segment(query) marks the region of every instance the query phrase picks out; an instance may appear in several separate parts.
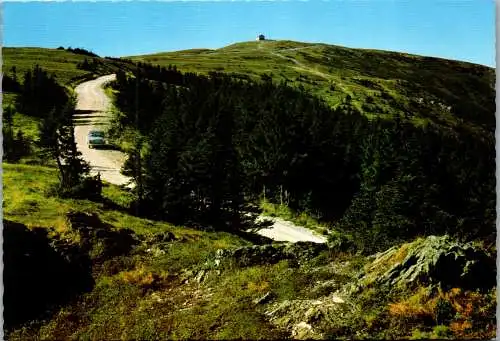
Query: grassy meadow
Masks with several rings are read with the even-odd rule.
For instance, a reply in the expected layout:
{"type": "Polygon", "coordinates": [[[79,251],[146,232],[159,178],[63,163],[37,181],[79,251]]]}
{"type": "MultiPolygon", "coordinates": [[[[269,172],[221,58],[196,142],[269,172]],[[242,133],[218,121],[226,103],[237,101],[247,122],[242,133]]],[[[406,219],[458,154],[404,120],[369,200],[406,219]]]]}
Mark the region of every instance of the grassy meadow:
{"type": "MultiPolygon", "coordinates": [[[[495,77],[494,70],[484,66],[464,62],[385,51],[347,48],[333,45],[270,40],[238,43],[215,50],[197,49],[147,55],[125,57],[134,61],[141,61],[164,66],[174,65],[183,72],[207,73],[215,71],[231,74],[236,77],[258,79],[263,75],[267,75],[277,82],[285,81],[290,84],[302,86],[334,107],[340,105],[345,101],[350,101],[363,113],[368,117],[390,117],[409,115],[415,125],[435,124],[448,128],[454,128],[464,123],[451,113],[448,104],[457,101],[476,87],[488,88],[493,86],[495,77]]],[[[487,110],[484,106],[487,92],[470,100],[478,109],[487,110]]],[[[472,130],[479,131],[484,128],[484,122],[478,122],[474,119],[466,121],[472,130]]]]}

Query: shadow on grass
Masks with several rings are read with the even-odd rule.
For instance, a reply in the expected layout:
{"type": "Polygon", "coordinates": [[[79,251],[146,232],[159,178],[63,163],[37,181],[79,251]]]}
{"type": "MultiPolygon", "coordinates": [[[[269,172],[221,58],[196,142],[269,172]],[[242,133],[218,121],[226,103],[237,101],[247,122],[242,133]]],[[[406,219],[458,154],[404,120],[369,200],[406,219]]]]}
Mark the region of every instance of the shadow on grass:
{"type": "Polygon", "coordinates": [[[257,245],[263,245],[270,244],[275,241],[274,240],[270,238],[263,236],[259,235],[255,233],[238,230],[236,231],[229,231],[232,233],[245,240],[257,245]]]}
{"type": "Polygon", "coordinates": [[[102,222],[99,218],[97,214],[85,212],[69,212],[66,216],[72,230],[78,232],[80,239],[80,247],[82,251],[91,255],[91,259],[93,266],[111,258],[129,253],[137,242],[134,237],[133,231],[129,229],[115,229],[112,225],[102,222]]]}
{"type": "Polygon", "coordinates": [[[69,302],[83,292],[88,292],[93,288],[92,267],[89,257],[77,247],[69,244],[54,246],[54,240],[49,240],[46,229],[40,228],[28,229],[24,225],[3,219],[4,257],[4,319],[6,329],[12,328],[34,319],[48,315],[58,306],[69,302]]]}
{"type": "Polygon", "coordinates": [[[89,110],[79,109],[74,111],[74,116],[85,115],[91,115],[99,111],[93,110],[89,110]]]}
{"type": "Polygon", "coordinates": [[[3,219],[4,257],[4,313],[5,329],[11,330],[31,321],[38,321],[49,318],[59,307],[69,304],[79,298],[82,293],[90,292],[94,286],[93,274],[101,269],[105,261],[130,253],[133,247],[138,243],[132,230],[128,229],[115,229],[110,225],[101,221],[96,214],[81,212],[69,212],[66,217],[72,231],[79,235],[78,242],[62,240],[57,237],[49,237],[48,233],[49,229],[41,228],[28,229],[25,225],[3,219]]]}
{"type": "Polygon", "coordinates": [[[112,210],[119,211],[119,212],[131,215],[136,216],[136,213],[138,213],[136,208],[131,205],[129,207],[118,204],[109,198],[103,197],[101,199],[96,202],[103,204],[103,208],[106,210],[112,210]]]}
{"type": "Polygon", "coordinates": [[[102,145],[94,145],[93,144],[92,149],[101,150],[112,150],[118,151],[122,150],[118,147],[114,145],[110,144],[104,144],[102,145]]]}
{"type": "Polygon", "coordinates": [[[105,126],[109,125],[108,123],[104,122],[98,122],[88,119],[82,119],[80,120],[74,120],[73,122],[73,126],[90,126],[88,125],[95,126],[105,126]]]}
{"type": "Polygon", "coordinates": [[[103,114],[77,114],[73,115],[73,120],[80,120],[96,118],[108,118],[108,116],[103,114]]]}

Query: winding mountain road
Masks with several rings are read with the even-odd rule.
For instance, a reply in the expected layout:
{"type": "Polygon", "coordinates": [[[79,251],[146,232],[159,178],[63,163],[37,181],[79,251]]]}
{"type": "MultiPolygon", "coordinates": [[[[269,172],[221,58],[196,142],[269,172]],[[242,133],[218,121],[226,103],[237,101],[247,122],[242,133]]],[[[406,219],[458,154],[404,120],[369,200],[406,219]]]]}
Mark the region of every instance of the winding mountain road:
{"type": "Polygon", "coordinates": [[[109,75],[79,84],[75,89],[77,97],[76,113],[73,120],[75,128],[75,137],[78,149],[82,154],[83,159],[87,161],[90,165],[92,174],[100,173],[102,179],[110,183],[118,185],[127,185],[131,179],[121,174],[120,170],[126,158],[125,154],[117,150],[105,149],[90,149],[87,144],[87,137],[89,132],[93,129],[99,129],[106,130],[111,118],[108,112],[110,105],[110,100],[105,93],[102,87],[104,84],[115,79],[115,75],[109,75]]]}
{"type": "MultiPolygon", "coordinates": [[[[119,151],[107,149],[90,149],[87,144],[87,135],[93,129],[99,129],[106,130],[110,123],[111,118],[108,112],[110,105],[110,100],[105,93],[103,89],[103,85],[115,79],[115,75],[107,75],[96,79],[79,84],[75,89],[77,96],[76,114],[74,115],[75,135],[78,150],[82,153],[82,157],[91,165],[91,173],[95,174],[99,171],[102,179],[110,183],[118,185],[125,185],[129,184],[131,179],[121,174],[120,170],[126,158],[125,154],[119,151]]],[[[261,230],[257,233],[277,241],[299,242],[300,241],[310,241],[318,243],[325,243],[326,239],[324,236],[316,235],[309,229],[295,225],[290,222],[277,218],[271,218],[265,216],[261,218],[272,220],[274,225],[270,228],[261,230]]]]}

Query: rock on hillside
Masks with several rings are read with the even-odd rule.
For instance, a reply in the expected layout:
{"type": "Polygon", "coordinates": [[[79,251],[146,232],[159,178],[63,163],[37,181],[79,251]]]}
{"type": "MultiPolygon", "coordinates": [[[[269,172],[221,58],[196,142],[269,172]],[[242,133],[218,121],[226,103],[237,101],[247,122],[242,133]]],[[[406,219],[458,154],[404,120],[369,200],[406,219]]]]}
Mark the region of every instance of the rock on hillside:
{"type": "Polygon", "coordinates": [[[360,277],[358,284],[352,287],[353,291],[358,291],[367,286],[395,286],[412,289],[419,285],[427,285],[436,284],[445,289],[456,287],[467,289],[489,288],[495,285],[496,279],[496,266],[495,259],[479,248],[470,243],[463,244],[447,236],[430,236],[426,238],[420,238],[412,242],[393,247],[386,251],[372,256],[373,261],[365,267],[364,273],[360,277]]]}
{"type": "Polygon", "coordinates": [[[333,293],[319,299],[305,299],[287,300],[275,303],[269,306],[265,313],[270,322],[283,329],[289,331],[294,339],[321,339],[325,338],[325,332],[333,325],[341,328],[342,323],[349,321],[344,317],[358,310],[357,306],[333,293]]]}
{"type": "Polygon", "coordinates": [[[310,242],[298,242],[296,243],[288,243],[246,246],[233,249],[219,249],[216,253],[213,263],[216,267],[231,265],[242,267],[265,264],[273,264],[285,259],[295,261],[299,263],[304,260],[313,258],[323,251],[327,249],[327,245],[310,242]]]}
{"type": "MultiPolygon", "coordinates": [[[[287,331],[296,339],[323,339],[334,331],[336,335],[352,335],[358,332],[352,324],[362,318],[364,306],[359,301],[365,290],[371,290],[389,292],[396,287],[412,291],[418,287],[440,285],[444,290],[456,287],[464,289],[489,288],[495,285],[496,271],[494,258],[471,243],[463,244],[447,236],[432,236],[425,238],[420,238],[412,242],[391,248],[384,252],[368,257],[371,261],[362,269],[361,273],[339,288],[324,292],[324,296],[313,299],[298,299],[273,302],[265,307],[265,314],[270,322],[287,331]]],[[[317,282],[311,292],[329,281],[317,282]]]]}

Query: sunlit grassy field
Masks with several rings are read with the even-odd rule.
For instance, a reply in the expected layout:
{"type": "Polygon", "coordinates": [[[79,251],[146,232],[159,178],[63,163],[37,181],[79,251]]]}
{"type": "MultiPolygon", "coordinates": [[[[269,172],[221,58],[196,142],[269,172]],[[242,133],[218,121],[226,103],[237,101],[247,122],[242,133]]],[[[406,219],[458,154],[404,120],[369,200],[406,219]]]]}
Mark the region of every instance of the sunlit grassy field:
{"type": "Polygon", "coordinates": [[[3,61],[3,70],[7,75],[12,76],[12,67],[15,65],[18,81],[23,82],[23,76],[25,72],[32,69],[37,64],[44,69],[50,74],[54,75],[61,84],[70,84],[73,78],[83,76],[90,72],[78,69],[77,64],[84,61],[88,57],[63,50],[30,47],[28,48],[14,48],[2,47],[3,61]]]}
{"type": "Polygon", "coordinates": [[[3,210],[4,218],[33,227],[54,227],[63,232],[66,228],[65,214],[70,211],[96,212],[103,221],[109,223],[117,228],[130,228],[139,233],[151,232],[163,230],[168,230],[187,235],[199,235],[200,231],[176,227],[169,224],[139,218],[125,212],[132,199],[132,194],[112,184],[106,184],[103,188],[103,195],[105,199],[119,209],[112,209],[104,202],[94,202],[87,200],[64,199],[50,195],[51,188],[58,183],[57,169],[43,166],[3,163],[3,210]]]}
{"type": "MultiPolygon", "coordinates": [[[[254,41],[235,44],[215,50],[199,49],[126,57],[135,61],[149,62],[163,66],[174,65],[180,70],[185,72],[208,73],[214,71],[227,73],[242,78],[260,79],[263,74],[270,75],[276,82],[285,81],[291,85],[302,86],[334,107],[348,100],[360,111],[370,118],[380,117],[389,118],[411,113],[409,118],[417,125],[432,124],[454,128],[462,122],[447,108],[460,98],[462,99],[479,86],[487,89],[494,88],[495,70],[485,66],[463,62],[384,51],[363,49],[355,49],[332,45],[295,42],[291,41],[254,41]]],[[[481,115],[489,110],[484,104],[491,102],[487,97],[474,97],[469,100],[481,115]]],[[[476,122],[467,122],[472,130],[478,128],[476,122]]]]}

